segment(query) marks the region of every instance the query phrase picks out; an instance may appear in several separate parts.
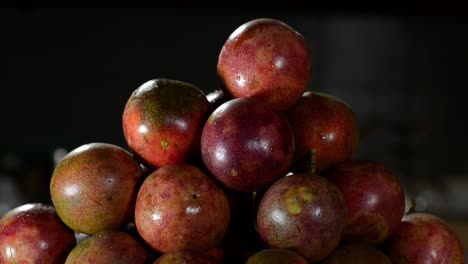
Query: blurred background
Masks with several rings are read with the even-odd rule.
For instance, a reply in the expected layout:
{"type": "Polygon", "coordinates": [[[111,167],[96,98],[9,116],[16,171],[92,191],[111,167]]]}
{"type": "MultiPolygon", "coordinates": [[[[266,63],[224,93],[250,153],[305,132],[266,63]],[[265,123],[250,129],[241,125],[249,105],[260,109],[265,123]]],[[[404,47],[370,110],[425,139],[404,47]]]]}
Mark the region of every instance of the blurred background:
{"type": "Polygon", "coordinates": [[[121,8],[44,8],[27,5],[0,9],[0,55],[2,67],[0,73],[0,214],[25,202],[50,202],[49,183],[54,166],[68,151],[89,142],[106,142],[126,147],[121,126],[121,117],[126,100],[139,85],[153,78],[172,78],[192,83],[207,93],[219,88],[216,65],[220,49],[230,33],[243,23],[259,17],[273,17],[284,21],[302,34],[308,43],[312,54],[312,77],[309,89],[331,94],[345,101],[352,107],[359,121],[361,137],[357,158],[377,160],[389,166],[401,180],[408,196],[415,199],[418,211],[435,213],[448,221],[468,246],[468,112],[467,108],[468,70],[468,20],[446,16],[414,16],[381,12],[316,12],[300,9],[271,9],[254,11],[156,8],[147,9],[121,8]]]}

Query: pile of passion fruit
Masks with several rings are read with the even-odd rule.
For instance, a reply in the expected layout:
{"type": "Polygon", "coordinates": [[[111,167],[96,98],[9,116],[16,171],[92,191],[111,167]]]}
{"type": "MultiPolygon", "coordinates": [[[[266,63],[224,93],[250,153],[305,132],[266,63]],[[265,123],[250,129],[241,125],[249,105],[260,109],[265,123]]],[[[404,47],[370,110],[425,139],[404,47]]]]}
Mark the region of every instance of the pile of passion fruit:
{"type": "Polygon", "coordinates": [[[0,219],[0,263],[195,263],[288,263],[464,263],[463,249],[459,239],[446,223],[436,215],[405,210],[405,194],[398,177],[385,165],[373,159],[362,160],[353,158],[359,144],[359,130],[355,115],[350,106],[335,96],[308,90],[311,73],[311,55],[304,37],[290,26],[280,20],[263,18],[245,22],[231,33],[220,51],[217,67],[221,88],[208,94],[192,84],[179,80],[161,78],[149,80],[137,88],[129,97],[122,114],[122,126],[127,145],[123,147],[108,143],[95,142],[80,146],[68,153],[54,169],[50,183],[51,204],[27,203],[8,212],[0,219]]]}

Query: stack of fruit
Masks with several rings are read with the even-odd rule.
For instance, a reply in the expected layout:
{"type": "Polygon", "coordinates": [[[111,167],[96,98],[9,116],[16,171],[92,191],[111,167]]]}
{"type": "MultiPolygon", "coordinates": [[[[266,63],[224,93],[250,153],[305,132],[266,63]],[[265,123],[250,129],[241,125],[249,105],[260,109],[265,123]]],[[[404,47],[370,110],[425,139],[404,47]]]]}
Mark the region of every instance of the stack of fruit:
{"type": "Polygon", "coordinates": [[[230,35],[220,52],[217,68],[222,88],[207,95],[190,83],[167,79],[154,79],[143,84],[130,95],[122,115],[123,131],[129,150],[108,143],[92,143],[81,146],[68,153],[55,168],[50,183],[51,205],[37,203],[25,204],[5,214],[0,221],[0,263],[298,263],[464,263],[463,249],[459,240],[446,223],[436,216],[422,213],[405,212],[405,196],[400,182],[390,169],[377,161],[353,159],[359,140],[358,124],[350,106],[330,95],[308,91],[311,68],[311,57],[304,37],[285,23],[272,19],[256,19],[243,24],[230,35]]]}

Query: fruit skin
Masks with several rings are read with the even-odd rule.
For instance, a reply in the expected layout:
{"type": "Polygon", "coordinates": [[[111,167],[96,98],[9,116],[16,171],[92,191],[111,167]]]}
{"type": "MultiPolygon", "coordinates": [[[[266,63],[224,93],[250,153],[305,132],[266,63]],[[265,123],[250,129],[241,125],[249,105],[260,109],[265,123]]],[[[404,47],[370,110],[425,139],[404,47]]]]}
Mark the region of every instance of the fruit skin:
{"type": "Polygon", "coordinates": [[[319,173],[335,165],[351,158],[357,149],[359,141],[359,130],[357,121],[355,115],[349,106],[337,98],[323,93],[307,91],[303,95],[299,101],[286,112],[286,115],[294,133],[296,148],[294,159],[294,171],[298,172],[303,171],[308,158],[308,152],[312,150],[316,151],[316,168],[319,173]]]}
{"type": "Polygon", "coordinates": [[[348,244],[344,244],[340,246],[331,253],[322,264],[342,264],[346,263],[361,264],[392,264],[389,258],[379,249],[372,244],[360,243],[350,243],[348,244]]]}
{"type": "Polygon", "coordinates": [[[139,233],[149,246],[158,251],[163,253],[180,250],[191,250],[206,251],[218,245],[226,232],[229,224],[230,213],[228,201],[224,193],[211,179],[195,166],[187,164],[174,164],[161,167],[148,176],[143,183],[138,194],[135,210],[135,223],[139,233]]]}
{"type": "Polygon", "coordinates": [[[221,263],[225,263],[223,262],[225,255],[224,248],[219,245],[216,246],[205,252],[209,255],[216,260],[221,263]]]}
{"type": "Polygon", "coordinates": [[[265,249],[258,252],[253,255],[247,260],[246,264],[308,264],[304,258],[290,250],[275,248],[270,249],[265,249]]]}
{"type": "Polygon", "coordinates": [[[269,18],[261,18],[246,22],[237,28],[229,37],[224,44],[218,57],[217,72],[226,93],[236,98],[252,97],[263,101],[279,111],[285,111],[297,101],[306,89],[311,76],[311,56],[304,37],[288,25],[281,21],[269,18]]]}
{"type": "Polygon", "coordinates": [[[91,143],[80,146],[69,153],[59,162],[53,173],[50,184],[51,197],[58,214],[64,223],[75,231],[89,235],[110,229],[117,229],[128,223],[132,219],[135,201],[142,174],[141,168],[129,152],[118,146],[105,143],[91,143]]]}
{"type": "Polygon", "coordinates": [[[322,176],[305,174],[295,174],[281,178],[275,182],[266,192],[261,201],[258,209],[257,218],[258,231],[263,240],[272,248],[281,248],[290,249],[302,256],[308,261],[312,263],[322,260],[334,250],[340,241],[345,222],[346,208],[343,198],[338,188],[331,182],[322,176]]]}
{"type": "Polygon", "coordinates": [[[174,251],[166,253],[159,257],[153,264],[220,264],[222,263],[210,255],[204,252],[183,250],[181,251],[174,251]]]}
{"type": "Polygon", "coordinates": [[[270,107],[260,101],[249,98],[237,98],[224,103],[211,114],[204,126],[201,138],[201,155],[204,163],[208,169],[224,186],[233,190],[247,192],[265,188],[275,180],[285,175],[288,171],[292,162],[294,151],[294,137],[291,129],[286,119],[282,113],[275,111],[270,107]]]}
{"type": "Polygon", "coordinates": [[[152,263],[153,259],[151,253],[138,241],[130,235],[121,231],[110,230],[108,231],[104,231],[86,238],[71,251],[66,260],[65,264],[105,264],[109,263],[130,264],[143,264],[152,263]]]}
{"type": "Polygon", "coordinates": [[[332,168],[326,173],[326,177],[338,186],[344,198],[347,208],[346,224],[343,234],[343,239],[348,241],[365,242],[377,244],[382,242],[395,232],[400,223],[404,213],[405,204],[404,191],[398,179],[389,168],[378,162],[365,160],[351,160],[339,164],[332,168]]]}
{"type": "Polygon", "coordinates": [[[463,247],[458,237],[442,219],[435,215],[424,213],[412,213],[404,216],[398,230],[384,243],[384,247],[387,253],[390,257],[393,263],[402,264],[427,264],[431,263],[436,264],[456,264],[465,263],[463,247]]]}
{"type": "Polygon", "coordinates": [[[76,243],[74,232],[61,222],[52,205],[37,203],[28,203],[8,211],[0,220],[0,263],[37,263],[62,264],[76,243]]]}
{"type": "Polygon", "coordinates": [[[129,148],[135,153],[142,162],[154,168],[185,161],[195,154],[199,154],[201,128],[212,110],[210,104],[204,94],[200,89],[189,83],[168,79],[154,79],[144,83],[133,92],[126,103],[122,117],[123,132],[129,148]]]}

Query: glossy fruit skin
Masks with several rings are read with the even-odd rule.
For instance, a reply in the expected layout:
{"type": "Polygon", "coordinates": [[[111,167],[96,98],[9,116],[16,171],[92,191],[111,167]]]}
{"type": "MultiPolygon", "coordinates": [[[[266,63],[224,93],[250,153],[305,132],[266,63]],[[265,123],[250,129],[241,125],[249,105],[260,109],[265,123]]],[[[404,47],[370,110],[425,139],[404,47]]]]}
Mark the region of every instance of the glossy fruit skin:
{"type": "Polygon", "coordinates": [[[65,225],[62,222],[51,205],[39,203],[29,203],[15,208],[7,212],[0,220],[0,263],[10,264],[17,263],[39,263],[62,264],[76,243],[74,232],[65,225]]]}
{"type": "Polygon", "coordinates": [[[147,177],[143,183],[138,194],[135,210],[135,223],[140,236],[154,249],[163,253],[180,250],[192,250],[205,251],[217,246],[224,236],[229,224],[230,213],[228,201],[222,190],[205,174],[195,166],[187,164],[173,164],[161,167],[147,177]]]}
{"type": "Polygon", "coordinates": [[[291,128],[283,114],[274,110],[260,101],[249,98],[237,98],[224,103],[213,112],[208,119],[203,129],[201,139],[201,155],[204,163],[210,172],[226,187],[233,190],[247,192],[265,188],[275,180],[287,173],[292,162],[294,151],[294,139],[291,128]]]}
{"type": "Polygon", "coordinates": [[[264,101],[278,111],[285,111],[298,100],[306,89],[311,76],[311,56],[304,37],[288,25],[281,21],[269,18],[262,18],[249,21],[238,27],[229,37],[224,44],[219,55],[217,67],[218,75],[226,92],[236,98],[252,97],[264,101]]]}
{"type": "Polygon", "coordinates": [[[398,179],[389,168],[378,162],[366,160],[351,160],[339,164],[332,168],[326,173],[326,177],[336,184],[342,193],[348,209],[346,219],[346,225],[343,234],[343,239],[350,241],[361,242],[365,242],[377,244],[382,242],[395,232],[400,223],[404,213],[405,204],[404,191],[398,179]]]}
{"type": "Polygon", "coordinates": [[[71,251],[66,260],[65,264],[105,264],[109,263],[130,264],[147,264],[153,261],[152,256],[148,249],[141,243],[129,234],[121,231],[110,230],[108,231],[104,231],[86,238],[71,251]]]}
{"type": "Polygon", "coordinates": [[[261,201],[258,209],[257,218],[258,231],[263,240],[272,248],[281,248],[290,249],[302,256],[309,262],[314,263],[323,259],[334,250],[340,241],[345,222],[346,208],[343,198],[338,188],[331,182],[322,176],[305,174],[295,174],[281,178],[275,182],[266,192],[261,201]]]}
{"type": "Polygon", "coordinates": [[[461,242],[454,232],[450,228],[442,219],[434,215],[425,213],[413,213],[404,216],[398,230],[385,243],[385,248],[393,263],[402,264],[456,264],[465,263],[464,251],[461,242]]]}
{"type": "Polygon", "coordinates": [[[322,264],[343,264],[347,263],[360,264],[392,264],[388,256],[387,256],[379,249],[372,244],[362,243],[351,243],[347,244],[344,244],[340,246],[331,253],[322,264]]]}
{"type": "Polygon", "coordinates": [[[308,157],[308,151],[315,150],[316,166],[318,172],[324,171],[334,165],[349,159],[353,156],[357,149],[359,141],[359,127],[355,115],[349,106],[335,97],[322,93],[309,91],[304,93],[300,100],[285,113],[294,132],[296,146],[296,150],[294,160],[294,170],[299,171],[303,170],[305,161],[308,157]]]}
{"type": "Polygon", "coordinates": [[[51,197],[58,214],[64,223],[75,231],[91,235],[105,230],[121,228],[133,218],[134,205],[139,185],[143,174],[141,168],[128,151],[116,145],[104,143],[91,143],[80,146],[69,153],[59,162],[53,173],[50,184],[51,197]]]}
{"type": "Polygon", "coordinates": [[[200,89],[189,83],[168,79],[154,79],[144,83],[133,92],[126,103],[122,117],[123,132],[129,148],[133,151],[142,162],[151,167],[156,168],[166,165],[185,161],[195,154],[199,154],[200,138],[201,130],[206,119],[212,110],[210,104],[204,94],[200,89]]]}
{"type": "Polygon", "coordinates": [[[174,251],[166,253],[159,257],[153,264],[220,264],[222,263],[210,255],[204,252],[196,251],[180,250],[182,251],[174,251]]]}
{"type": "Polygon", "coordinates": [[[247,260],[246,264],[304,264],[308,264],[304,258],[290,250],[277,248],[271,249],[264,249],[258,252],[253,255],[247,260]]]}

